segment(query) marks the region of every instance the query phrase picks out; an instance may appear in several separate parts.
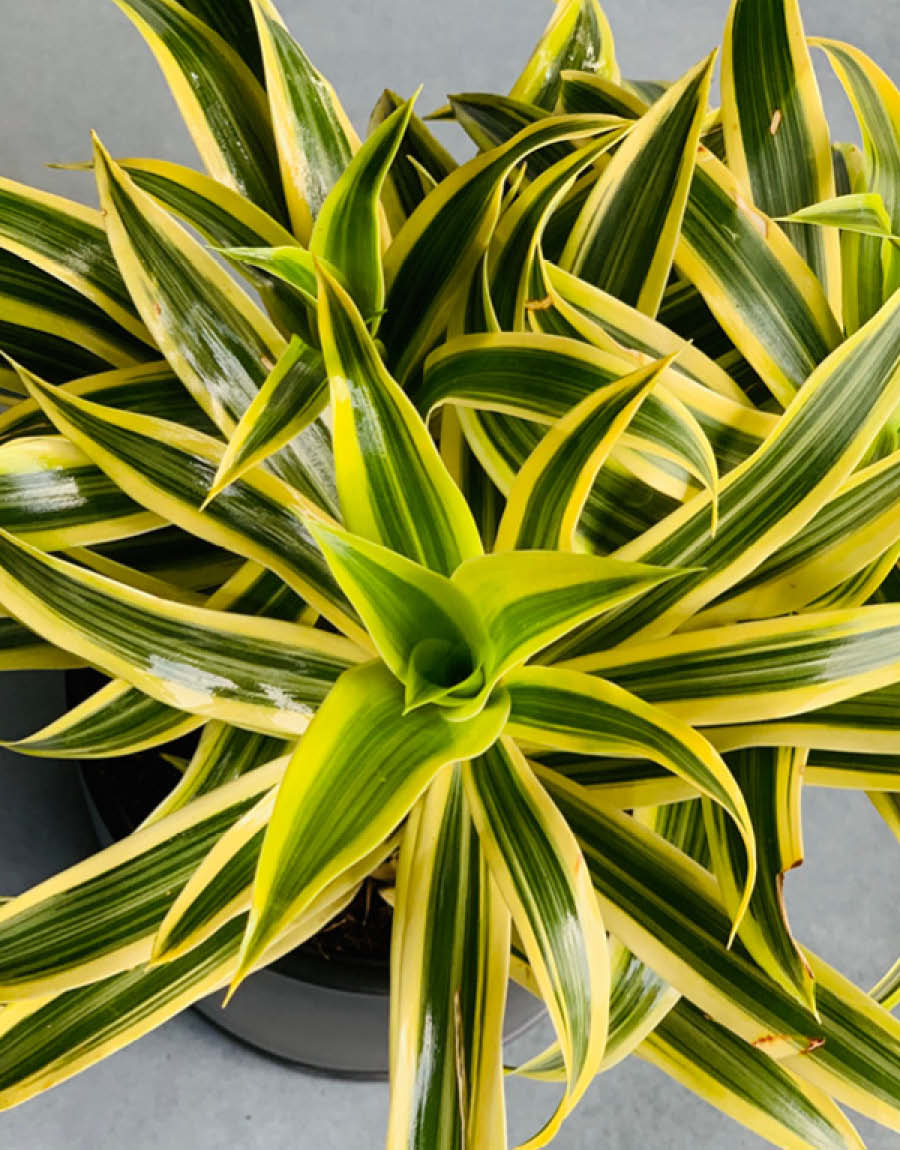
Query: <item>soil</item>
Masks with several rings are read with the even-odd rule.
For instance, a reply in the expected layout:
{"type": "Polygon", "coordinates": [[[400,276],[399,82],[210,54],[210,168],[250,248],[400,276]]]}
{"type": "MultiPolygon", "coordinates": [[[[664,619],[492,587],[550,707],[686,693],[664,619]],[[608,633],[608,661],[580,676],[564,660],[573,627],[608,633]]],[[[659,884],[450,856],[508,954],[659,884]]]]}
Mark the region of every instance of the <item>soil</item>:
{"type": "MultiPolygon", "coordinates": [[[[82,761],[85,782],[103,823],[115,839],[123,838],[137,827],[179,781],[179,771],[160,756],[167,753],[180,758],[190,757],[198,737],[195,733],[161,747],[120,758],[82,761]]],[[[380,966],[389,962],[392,910],[378,891],[387,884],[368,878],[352,902],[316,935],[296,949],[295,955],[345,965],[380,966]]],[[[73,706],[87,697],[107,680],[89,669],[66,673],[68,705],[73,706]]]]}

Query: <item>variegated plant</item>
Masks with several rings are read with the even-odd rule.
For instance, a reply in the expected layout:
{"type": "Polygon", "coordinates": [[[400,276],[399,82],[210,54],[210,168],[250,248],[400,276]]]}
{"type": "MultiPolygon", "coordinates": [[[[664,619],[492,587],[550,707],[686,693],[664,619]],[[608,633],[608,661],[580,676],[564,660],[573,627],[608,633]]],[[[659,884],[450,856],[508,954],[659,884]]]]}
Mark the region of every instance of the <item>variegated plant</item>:
{"type": "Polygon", "coordinates": [[[322,928],[386,859],[394,860],[390,1150],[478,1150],[506,1146],[501,1037],[508,978],[544,999],[559,1041],[513,1072],[564,1083],[562,1102],[528,1147],[545,1145],[596,1075],[636,1052],[781,1147],[835,1150],[862,1145],[838,1103],[900,1130],[900,967],[867,994],[793,939],[782,902],[783,873],[802,860],[801,786],[863,790],[900,835],[900,293],[900,93],[873,61],[844,43],[806,40],[795,0],[733,0],[722,49],[722,109],[708,109],[712,55],[670,87],[621,80],[608,25],[595,0],[563,0],[510,95],[460,94],[436,115],[462,125],[479,152],[459,167],[406,102],[386,91],[361,143],[331,88],[290,36],[270,0],[115,0],[155,51],[207,171],[94,152],[100,212],[6,181],[0,182],[0,344],[5,350],[0,470],[0,667],[102,669],[110,682],[50,726],[12,745],[21,753],[76,759],[124,755],[202,730],[179,785],[132,836],[2,906],[0,926],[0,1104],[15,1105],[131,1041],[203,995],[230,986],[322,928]],[[832,144],[810,60],[811,45],[832,65],[855,106],[864,145],[832,144]]]}

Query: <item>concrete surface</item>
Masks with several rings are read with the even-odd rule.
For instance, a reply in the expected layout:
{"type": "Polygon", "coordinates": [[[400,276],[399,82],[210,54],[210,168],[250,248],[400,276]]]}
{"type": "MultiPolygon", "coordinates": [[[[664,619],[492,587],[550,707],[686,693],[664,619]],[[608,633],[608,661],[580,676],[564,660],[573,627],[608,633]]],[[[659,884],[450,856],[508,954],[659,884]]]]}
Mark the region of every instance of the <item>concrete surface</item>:
{"type": "MultiPolygon", "coordinates": [[[[236,1045],[190,1011],[109,1060],[0,1119],[0,1148],[12,1150],[303,1150],[374,1150],[381,1145],[388,1098],[384,1085],[343,1083],[308,1076],[236,1045]]],[[[88,131],[96,127],[114,154],[157,155],[192,163],[193,152],[152,60],[129,24],[108,0],[4,0],[0,68],[0,173],[90,200],[89,177],[48,171],[45,161],[85,159],[89,152],[88,131]]],[[[392,4],[282,0],[281,10],[314,59],[341,91],[351,115],[361,127],[383,85],[407,92],[425,79],[421,108],[436,106],[447,91],[503,89],[511,83],[551,8],[545,0],[394,0],[392,4]]],[[[895,884],[897,847],[863,796],[807,791],[807,863],[789,878],[787,896],[799,937],[861,983],[868,986],[900,952],[895,884]]],[[[663,1150],[751,1150],[763,1144],[642,1062],[631,1060],[595,1083],[555,1144],[562,1150],[636,1150],[649,1144],[663,1150]]],[[[3,893],[14,893],[88,854],[94,844],[70,765],[26,760],[0,751],[3,791],[0,807],[0,873],[3,893]]],[[[726,5],[702,0],[607,0],[625,74],[639,78],[674,78],[717,42],[726,5]]],[[[896,72],[900,48],[900,9],[882,0],[806,0],[807,30],[854,41],[896,72]]],[[[58,713],[62,700],[59,676],[31,674],[0,678],[0,737],[24,734],[58,713]]],[[[550,1090],[514,1081],[510,1086],[512,1134],[523,1136],[537,1128],[555,1101],[550,1090]]],[[[852,118],[828,77],[823,84],[839,133],[852,139],[852,118]]],[[[897,1150],[900,1137],[861,1120],[858,1125],[871,1150],[897,1150]]],[[[511,1055],[537,1049],[547,1034],[532,1034],[511,1055]]]]}

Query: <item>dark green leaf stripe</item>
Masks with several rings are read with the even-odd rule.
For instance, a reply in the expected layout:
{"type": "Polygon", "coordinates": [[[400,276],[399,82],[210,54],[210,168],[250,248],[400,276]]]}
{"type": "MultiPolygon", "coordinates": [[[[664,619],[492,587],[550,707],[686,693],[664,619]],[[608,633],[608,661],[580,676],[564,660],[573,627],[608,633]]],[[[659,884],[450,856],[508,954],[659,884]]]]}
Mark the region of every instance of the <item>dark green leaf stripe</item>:
{"type": "Polygon", "coordinates": [[[199,18],[225,40],[245,61],[259,79],[263,79],[262,62],[250,0],[240,0],[224,5],[215,0],[180,0],[182,6],[199,18]]]}
{"type": "Polygon", "coordinates": [[[189,590],[206,592],[219,586],[242,565],[239,557],[177,527],[169,526],[133,538],[100,545],[82,554],[81,562],[90,567],[90,557],[96,555],[101,563],[116,562],[189,590]]]}
{"type": "Polygon", "coordinates": [[[61,383],[87,375],[108,370],[110,365],[106,360],[68,340],[32,326],[0,320],[0,348],[16,362],[53,382],[61,383]]]}
{"type": "Polygon", "coordinates": [[[357,662],[361,653],[351,642],[308,628],[163,601],[39,552],[3,533],[0,537],[0,601],[14,606],[17,616],[43,634],[170,705],[200,714],[227,719],[276,734],[299,734],[342,671],[357,662]]]}
{"type": "Polygon", "coordinates": [[[155,53],[207,169],[215,178],[236,188],[276,218],[283,219],[285,215],[273,140],[262,87],[240,57],[218,34],[174,0],[115,0],[119,8],[131,19],[155,53]]]}
{"type": "MultiPolygon", "coordinates": [[[[835,194],[828,127],[817,86],[796,0],[734,0],[725,34],[723,57],[723,114],[729,166],[742,179],[748,181],[754,203],[771,217],[781,217],[835,194]]],[[[834,234],[788,225],[785,231],[833,299],[839,299],[839,238],[834,234]]]]}
{"type": "MultiPolygon", "coordinates": [[[[592,625],[593,633],[576,644],[583,651],[615,644],[653,621],[655,629],[670,628],[740,580],[807,523],[847,479],[895,406],[900,392],[900,329],[893,321],[900,304],[900,294],[867,325],[833,352],[814,374],[769,437],[752,456],[723,479],[718,493],[719,521],[714,537],[709,533],[707,497],[701,494],[646,536],[621,551],[620,557],[663,565],[703,564],[704,571],[650,592],[633,607],[619,611],[617,620],[592,625]]],[[[567,643],[567,650],[574,654],[577,646],[567,643]]]]}
{"type": "MultiPolygon", "coordinates": [[[[507,142],[514,135],[530,125],[547,118],[550,113],[530,103],[491,93],[470,93],[450,95],[450,109],[457,122],[482,151],[488,151],[507,142]]],[[[536,176],[568,157],[573,149],[570,144],[563,142],[549,145],[528,157],[525,162],[530,175],[536,176]]]]}
{"type": "Polygon", "coordinates": [[[651,967],[661,971],[695,1006],[769,1053],[776,1038],[786,1041],[803,1055],[790,1060],[791,1070],[878,1120],[896,1125],[900,1082],[900,1027],[894,1019],[819,960],[812,960],[817,981],[818,1020],[760,970],[737,944],[727,949],[728,918],[709,875],[680,852],[630,818],[594,809],[567,783],[564,789],[547,777],[546,784],[579,839],[610,930],[651,967]],[[847,995],[842,1003],[834,991],[847,995]]]}

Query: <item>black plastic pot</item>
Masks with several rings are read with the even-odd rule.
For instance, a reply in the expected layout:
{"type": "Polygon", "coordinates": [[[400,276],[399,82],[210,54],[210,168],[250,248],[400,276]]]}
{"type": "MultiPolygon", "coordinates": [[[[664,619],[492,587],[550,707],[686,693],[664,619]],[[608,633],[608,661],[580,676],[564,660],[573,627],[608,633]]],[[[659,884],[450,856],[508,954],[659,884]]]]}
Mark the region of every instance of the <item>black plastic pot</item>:
{"type": "MultiPolygon", "coordinates": [[[[388,1004],[389,972],[387,962],[363,958],[322,958],[296,950],[245,980],[225,1010],[221,1005],[223,993],[213,994],[194,1005],[214,1025],[260,1050],[320,1073],[349,1078],[385,1078],[388,1070],[388,1004]]],[[[105,845],[130,833],[177,782],[178,773],[153,750],[122,758],[82,762],[81,775],[88,808],[100,842],[105,845]]],[[[504,1036],[509,1040],[524,1032],[542,1016],[544,1010],[527,992],[510,983],[504,1036]]],[[[66,696],[71,707],[85,698],[104,681],[93,671],[67,672],[66,696]]],[[[166,748],[175,754],[191,751],[190,736],[166,748]]]]}

